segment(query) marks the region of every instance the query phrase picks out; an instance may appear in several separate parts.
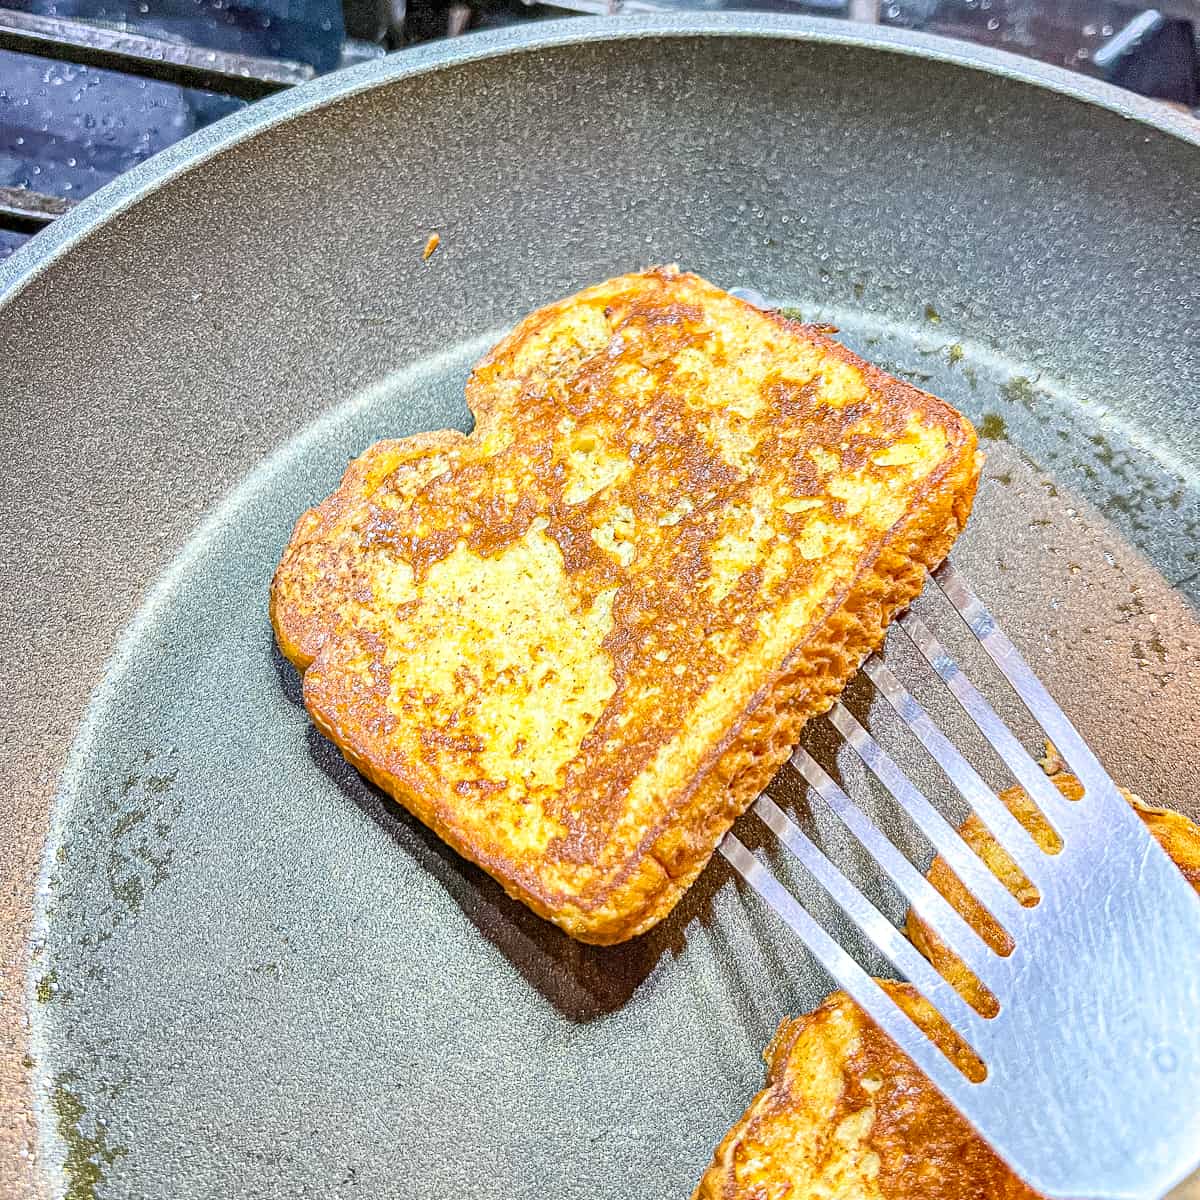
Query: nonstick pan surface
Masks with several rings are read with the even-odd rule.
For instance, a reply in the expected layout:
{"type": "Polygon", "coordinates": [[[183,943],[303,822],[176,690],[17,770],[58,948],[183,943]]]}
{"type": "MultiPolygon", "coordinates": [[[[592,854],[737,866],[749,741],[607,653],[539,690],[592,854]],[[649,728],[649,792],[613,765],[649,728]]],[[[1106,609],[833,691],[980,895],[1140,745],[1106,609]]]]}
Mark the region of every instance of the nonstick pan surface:
{"type": "MultiPolygon", "coordinates": [[[[865,355],[957,404],[979,424],[989,464],[958,558],[1111,768],[1145,798],[1198,816],[1200,444],[1200,143],[1187,119],[1068,74],[958,44],[837,24],[741,16],[560,22],[416,51],[319,81],[204,132],[110,187],[0,270],[0,426],[3,430],[4,776],[0,1193],[96,1196],[686,1197],[719,1139],[762,1081],[760,1054],[779,1020],[818,1002],[830,985],[719,862],[711,865],[671,918],[642,940],[604,951],[569,942],[370,788],[307,725],[293,671],[274,650],[266,612],[267,582],[297,513],[334,487],[348,459],[376,438],[468,422],[461,389],[471,362],[523,312],[580,286],[655,262],[679,262],[726,286],[749,285],[824,322],[865,355]]],[[[778,792],[836,853],[854,856],[784,779],[778,792]]],[[[881,723],[868,689],[853,687],[850,704],[881,723]]],[[[834,751],[818,722],[805,741],[820,757],[834,751]]]]}

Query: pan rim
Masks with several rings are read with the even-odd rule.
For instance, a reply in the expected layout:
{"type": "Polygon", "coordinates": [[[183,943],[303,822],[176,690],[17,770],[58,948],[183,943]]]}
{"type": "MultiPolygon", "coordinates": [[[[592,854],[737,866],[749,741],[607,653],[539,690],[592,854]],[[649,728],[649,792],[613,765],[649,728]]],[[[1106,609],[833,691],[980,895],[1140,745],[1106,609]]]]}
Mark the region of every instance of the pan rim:
{"type": "Polygon", "coordinates": [[[331,73],[249,105],[165,149],[103,186],[0,264],[0,316],[21,291],[90,234],[172,180],[277,125],[371,89],[474,62],[598,41],[603,42],[649,38],[735,38],[776,39],[897,54],[972,69],[1097,107],[1200,149],[1200,123],[1175,112],[1163,103],[1059,67],[1004,51],[936,35],[834,19],[743,12],[641,14],[611,17],[564,17],[428,43],[331,73]]]}

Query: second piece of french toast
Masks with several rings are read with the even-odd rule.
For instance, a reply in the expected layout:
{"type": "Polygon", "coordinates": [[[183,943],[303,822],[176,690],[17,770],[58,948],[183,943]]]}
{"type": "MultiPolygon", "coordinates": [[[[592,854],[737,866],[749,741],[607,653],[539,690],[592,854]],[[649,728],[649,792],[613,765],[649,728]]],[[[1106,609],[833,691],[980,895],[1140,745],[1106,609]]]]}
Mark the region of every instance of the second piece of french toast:
{"type": "MultiPolygon", "coordinates": [[[[1018,1178],[918,1068],[845,992],[837,991],[809,1014],[783,1022],[767,1051],[767,1084],[720,1144],[693,1200],[970,1200],[1039,1200],[1039,1195],[1018,1178]]],[[[1200,892],[1200,828],[1181,814],[1143,804],[1136,796],[1124,793],[1156,839],[1194,887],[1200,892]]],[[[916,988],[888,981],[883,986],[936,1044],[970,1075],[979,1062],[916,988]]],[[[982,1011],[994,1011],[994,999],[961,962],[910,911],[908,927],[916,945],[969,1002],[982,1011]]],[[[1015,896],[1028,899],[1031,884],[974,815],[961,828],[964,838],[1015,896]]],[[[1006,937],[938,856],[927,877],[985,939],[996,946],[1006,937]]],[[[1001,799],[1044,850],[1056,837],[1023,789],[1015,787],[1002,792],[1001,799]]],[[[1044,765],[1059,790],[1068,798],[1079,799],[1084,789],[1052,756],[1044,765]]]]}

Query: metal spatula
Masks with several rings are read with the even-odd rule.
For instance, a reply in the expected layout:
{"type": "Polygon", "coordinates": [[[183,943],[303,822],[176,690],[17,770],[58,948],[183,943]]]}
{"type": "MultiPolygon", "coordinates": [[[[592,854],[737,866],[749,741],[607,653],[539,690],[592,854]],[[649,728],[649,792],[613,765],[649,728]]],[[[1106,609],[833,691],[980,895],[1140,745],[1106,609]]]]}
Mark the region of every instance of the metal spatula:
{"type": "Polygon", "coordinates": [[[988,1069],[984,1082],[970,1082],[732,832],[722,841],[720,852],[807,945],[833,977],[921,1068],[1019,1176],[1047,1196],[1157,1200],[1200,1164],[1200,900],[1121,795],[1083,740],[959,573],[947,562],[933,578],[1086,789],[1080,801],[1064,799],[926,624],[911,611],[898,622],[1062,839],[1059,853],[1045,854],[885,664],[873,655],[862,668],[1041,895],[1035,907],[1022,907],[865,729],[839,703],[829,720],[1015,944],[1003,957],[985,943],[811,757],[799,749],[790,761],[836,813],[930,928],[999,1000],[999,1014],[987,1019],[967,1004],[900,932],[764,793],[753,810],[875,945],[973,1048],[988,1069]]]}

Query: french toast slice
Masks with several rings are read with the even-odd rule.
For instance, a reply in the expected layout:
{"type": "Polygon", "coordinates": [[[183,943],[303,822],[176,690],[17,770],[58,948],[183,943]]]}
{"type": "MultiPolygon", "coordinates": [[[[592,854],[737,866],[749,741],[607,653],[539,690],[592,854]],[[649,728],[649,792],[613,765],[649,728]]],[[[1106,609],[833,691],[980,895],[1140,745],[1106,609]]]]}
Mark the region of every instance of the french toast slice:
{"type": "MultiPolygon", "coordinates": [[[[768,1064],[767,1084],[719,1145],[693,1200],[761,1200],[765,1197],[812,1200],[1037,1200],[1038,1195],[1016,1176],[898,1046],[843,992],[838,990],[808,1015],[783,1021],[765,1054],[768,1064]]],[[[1200,893],[1200,828],[1180,813],[1144,805],[1135,795],[1123,794],[1194,888],[1200,893]]],[[[884,982],[884,987],[920,1028],[970,1077],[983,1066],[919,992],[907,984],[884,982]]],[[[909,930],[919,948],[968,1001],[983,1012],[994,999],[963,964],[910,911],[909,930]]],[[[1000,945],[1006,936],[937,857],[927,877],[989,944],[1000,945]]],[[[974,816],[961,829],[964,838],[1015,896],[1025,899],[1032,885],[974,816]]],[[[1044,850],[1057,838],[1022,788],[1014,787],[1000,794],[1003,801],[1044,850]]],[[[1065,797],[1078,799],[1084,790],[1077,779],[1052,763],[1046,770],[1065,797]]]]}
{"type": "Polygon", "coordinates": [[[661,267],[599,284],[529,315],[478,364],[466,385],[474,432],[437,432],[375,444],[349,467],[337,492],[299,519],[272,583],[271,614],[279,646],[304,675],[303,698],[313,721],[363,773],[538,913],[581,940],[608,944],[638,935],[666,915],[706,863],[722,835],[786,759],[808,717],[825,710],[954,541],[970,510],[980,465],[973,428],[947,404],[875,369],[816,329],[755,308],[693,275],[661,267]]]}

